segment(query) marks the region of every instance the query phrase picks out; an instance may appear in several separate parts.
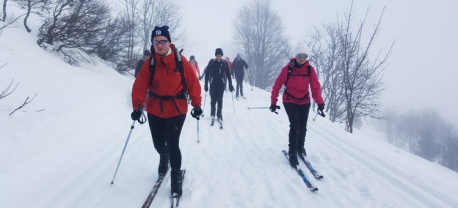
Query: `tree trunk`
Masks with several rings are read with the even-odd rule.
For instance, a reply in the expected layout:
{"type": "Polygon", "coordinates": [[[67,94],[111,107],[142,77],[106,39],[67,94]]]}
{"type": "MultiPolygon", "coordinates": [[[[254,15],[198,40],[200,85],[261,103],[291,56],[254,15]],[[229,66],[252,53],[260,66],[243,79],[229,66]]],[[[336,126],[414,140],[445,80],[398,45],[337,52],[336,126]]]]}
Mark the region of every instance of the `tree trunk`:
{"type": "Polygon", "coordinates": [[[27,25],[27,21],[30,14],[32,3],[31,5],[31,0],[28,0],[28,4],[27,11],[26,15],[24,19],[24,26],[26,29],[26,31],[30,33],[31,31],[31,30],[27,25]]]}
{"type": "Polygon", "coordinates": [[[5,22],[6,18],[6,10],[7,0],[4,0],[3,7],[3,16],[1,20],[4,22],[5,22]]]}

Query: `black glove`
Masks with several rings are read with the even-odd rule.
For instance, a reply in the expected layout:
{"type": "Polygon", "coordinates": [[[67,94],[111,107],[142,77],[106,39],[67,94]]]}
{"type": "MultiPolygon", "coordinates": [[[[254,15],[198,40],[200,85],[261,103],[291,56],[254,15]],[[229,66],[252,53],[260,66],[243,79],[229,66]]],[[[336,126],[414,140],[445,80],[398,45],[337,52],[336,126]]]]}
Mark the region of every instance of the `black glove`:
{"type": "Polygon", "coordinates": [[[280,109],[280,106],[274,105],[272,104],[269,108],[271,112],[273,112],[277,114],[279,114],[275,111],[278,109],[280,109]]]}
{"type": "Polygon", "coordinates": [[[205,92],[208,92],[208,85],[209,84],[205,83],[204,88],[205,92]]]}
{"type": "Polygon", "coordinates": [[[191,112],[192,117],[197,118],[195,119],[199,119],[199,118],[202,114],[203,112],[200,106],[196,106],[196,108],[195,106],[191,112]]]}
{"type": "Polygon", "coordinates": [[[232,92],[234,91],[234,88],[232,84],[230,84],[229,87],[229,91],[232,92]]]}
{"type": "Polygon", "coordinates": [[[318,104],[318,109],[319,111],[323,111],[325,107],[325,106],[324,102],[323,104],[318,104]]]}
{"type": "Polygon", "coordinates": [[[318,104],[318,112],[317,112],[320,116],[325,117],[325,115],[323,111],[325,107],[325,106],[324,102],[323,104],[318,104]]]}
{"type": "Polygon", "coordinates": [[[131,115],[132,120],[139,120],[142,114],[142,109],[140,108],[138,108],[132,112],[131,115]]]}

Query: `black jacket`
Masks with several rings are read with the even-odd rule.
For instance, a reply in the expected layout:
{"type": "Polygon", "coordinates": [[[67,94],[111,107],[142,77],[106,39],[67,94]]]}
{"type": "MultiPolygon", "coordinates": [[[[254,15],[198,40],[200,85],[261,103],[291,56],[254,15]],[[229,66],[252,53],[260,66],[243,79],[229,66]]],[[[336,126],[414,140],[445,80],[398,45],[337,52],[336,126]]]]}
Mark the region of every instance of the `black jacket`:
{"type": "Polygon", "coordinates": [[[228,80],[230,85],[232,85],[232,82],[230,78],[228,79],[224,79],[225,77],[229,77],[230,73],[230,71],[227,63],[224,59],[219,61],[215,59],[211,59],[206,67],[207,69],[205,72],[205,84],[211,83],[209,84],[212,86],[224,86],[225,84],[225,80],[228,80]]]}
{"type": "Polygon", "coordinates": [[[236,58],[232,63],[232,67],[233,71],[236,75],[239,74],[243,74],[245,68],[248,69],[248,65],[247,65],[246,61],[241,58],[240,59],[236,58]]]}

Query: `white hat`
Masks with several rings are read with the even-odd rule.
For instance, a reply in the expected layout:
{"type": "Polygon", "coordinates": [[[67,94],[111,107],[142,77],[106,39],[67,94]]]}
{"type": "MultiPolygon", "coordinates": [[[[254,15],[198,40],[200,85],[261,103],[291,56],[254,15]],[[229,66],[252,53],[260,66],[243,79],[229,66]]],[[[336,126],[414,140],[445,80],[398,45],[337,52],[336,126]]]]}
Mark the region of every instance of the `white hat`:
{"type": "Polygon", "coordinates": [[[308,52],[309,51],[308,48],[302,40],[300,43],[299,41],[294,49],[294,53],[293,55],[301,54],[305,54],[309,55],[308,52]]]}

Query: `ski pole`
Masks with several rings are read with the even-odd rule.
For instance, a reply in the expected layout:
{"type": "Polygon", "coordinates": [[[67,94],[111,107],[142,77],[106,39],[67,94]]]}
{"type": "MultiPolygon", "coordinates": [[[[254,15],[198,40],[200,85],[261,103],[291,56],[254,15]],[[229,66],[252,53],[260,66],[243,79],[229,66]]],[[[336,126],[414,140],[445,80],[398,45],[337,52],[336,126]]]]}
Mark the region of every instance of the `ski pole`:
{"type": "Polygon", "coordinates": [[[233,106],[233,111],[235,114],[235,109],[234,100],[233,91],[231,91],[231,94],[233,106]]]}
{"type": "Polygon", "coordinates": [[[119,161],[117,165],[117,167],[112,180],[111,183],[111,185],[113,185],[116,175],[122,159],[126,148],[130,137],[133,129],[134,129],[135,119],[132,124],[127,138],[121,155],[119,161]]]}
{"type": "Polygon", "coordinates": [[[325,117],[325,115],[323,111],[321,110],[317,110],[316,113],[315,117],[313,119],[314,122],[318,114],[319,115],[323,117],[325,117]]]}
{"type": "Polygon", "coordinates": [[[199,128],[199,119],[197,119],[197,143],[201,142],[199,140],[200,135],[199,137],[199,131],[200,133],[199,128]]]}
{"type": "Polygon", "coordinates": [[[199,124],[200,116],[196,116],[195,114],[195,110],[194,108],[191,112],[192,117],[196,118],[197,122],[197,141],[199,144],[199,124]]]}
{"type": "MultiPolygon", "coordinates": [[[[270,107],[248,107],[248,109],[270,109],[270,107]]],[[[276,106],[276,109],[280,109],[280,106],[276,106]]],[[[274,111],[273,112],[277,114],[279,113],[275,111],[274,111]]]]}
{"type": "MultiPolygon", "coordinates": [[[[207,92],[205,92],[204,100],[203,107],[202,111],[204,112],[206,100],[207,92]]],[[[203,112],[201,116],[204,117],[204,116],[203,112]]]]}
{"type": "Polygon", "coordinates": [[[248,109],[267,109],[271,107],[269,107],[248,107],[248,109]]]}
{"type": "Polygon", "coordinates": [[[313,121],[315,121],[318,114],[318,112],[316,112],[316,114],[313,119],[313,121]]]}

